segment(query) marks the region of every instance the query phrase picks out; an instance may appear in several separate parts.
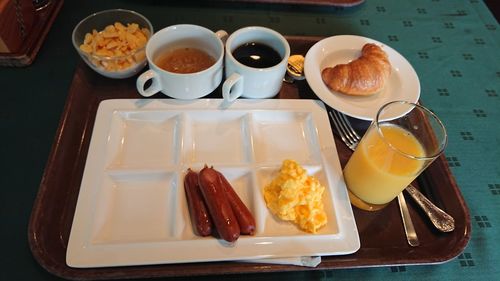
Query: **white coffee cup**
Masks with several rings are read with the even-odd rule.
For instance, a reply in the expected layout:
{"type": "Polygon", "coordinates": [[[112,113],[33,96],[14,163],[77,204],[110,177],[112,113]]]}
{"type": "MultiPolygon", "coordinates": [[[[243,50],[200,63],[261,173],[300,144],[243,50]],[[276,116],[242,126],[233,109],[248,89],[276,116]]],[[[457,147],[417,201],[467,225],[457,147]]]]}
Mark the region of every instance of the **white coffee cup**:
{"type": "Polygon", "coordinates": [[[254,98],[269,98],[278,94],[281,88],[283,78],[285,74],[289,56],[290,56],[290,48],[288,42],[282,35],[275,31],[264,27],[254,26],[250,26],[238,30],[231,34],[226,42],[225,61],[225,74],[227,78],[223,84],[222,91],[225,102],[231,102],[239,97],[254,98]],[[277,51],[281,58],[280,62],[274,66],[263,68],[251,67],[241,63],[233,56],[233,52],[241,45],[252,42],[259,43],[266,45],[277,51]]]}
{"type": "Polygon", "coordinates": [[[146,46],[146,55],[148,63],[150,69],[140,75],[137,80],[136,85],[138,92],[143,96],[148,97],[153,95],[160,91],[164,94],[173,98],[186,100],[195,99],[208,95],[216,89],[220,84],[222,79],[224,50],[223,40],[227,38],[228,34],[222,30],[215,33],[208,29],[197,25],[182,24],[167,27],[155,33],[148,42],[146,46]],[[215,64],[204,70],[193,73],[176,73],[167,71],[161,68],[155,63],[155,59],[166,50],[172,50],[185,47],[193,47],[206,52],[216,60],[215,64]],[[144,89],[145,85],[148,80],[153,81],[148,88],[144,89]]]}

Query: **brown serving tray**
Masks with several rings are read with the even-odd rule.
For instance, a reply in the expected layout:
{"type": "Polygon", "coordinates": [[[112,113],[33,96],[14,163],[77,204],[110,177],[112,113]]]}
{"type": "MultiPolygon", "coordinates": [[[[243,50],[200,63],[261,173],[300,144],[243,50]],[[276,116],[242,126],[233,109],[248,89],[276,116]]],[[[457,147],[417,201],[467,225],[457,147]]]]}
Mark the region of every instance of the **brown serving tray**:
{"type": "MultiPolygon", "coordinates": [[[[141,98],[135,87],[135,78],[120,80],[113,80],[99,75],[82,62],[77,67],[70,90],[32,212],[28,232],[29,245],[36,260],[48,271],[62,278],[84,280],[99,279],[136,278],[185,276],[294,271],[381,266],[424,264],[432,264],[445,262],[459,255],[468,243],[471,229],[469,212],[457,185],[449,170],[444,155],[439,158],[419,177],[421,184],[415,183],[422,192],[437,205],[453,216],[456,222],[456,229],[450,233],[441,233],[436,230],[414,202],[408,198],[409,207],[420,241],[421,247],[411,247],[407,244],[396,200],[392,202],[384,209],[377,212],[368,212],[353,208],[362,246],[356,253],[342,256],[324,256],[320,265],[314,268],[286,265],[260,264],[237,262],[215,262],[79,269],[68,267],[65,261],[67,245],[93,127],[99,102],[106,99],[131,98],[141,98]]],[[[276,98],[302,99],[318,99],[304,80],[290,84],[284,83],[281,91],[276,98]]],[[[313,37],[287,37],[293,54],[305,54],[309,48],[321,38],[313,37]]],[[[336,137],[336,144],[343,166],[352,152],[336,137]]],[[[221,98],[220,88],[206,98],[221,98]]],[[[157,94],[152,98],[165,98],[163,94],[157,94]]]]}

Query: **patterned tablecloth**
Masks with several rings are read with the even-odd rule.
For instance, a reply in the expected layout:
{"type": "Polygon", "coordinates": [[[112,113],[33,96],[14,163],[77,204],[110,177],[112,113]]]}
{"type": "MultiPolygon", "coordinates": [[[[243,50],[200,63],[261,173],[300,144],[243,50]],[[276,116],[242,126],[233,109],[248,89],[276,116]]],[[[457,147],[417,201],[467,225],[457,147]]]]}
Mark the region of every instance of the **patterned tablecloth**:
{"type": "MultiPolygon", "coordinates": [[[[434,265],[324,271],[321,276],[313,275],[319,280],[369,279],[374,280],[491,280],[500,274],[499,262],[500,258],[500,161],[500,50],[499,25],[483,2],[478,0],[462,1],[429,0],[425,1],[397,1],[369,0],[361,6],[345,9],[340,8],[290,9],[286,12],[269,12],[268,16],[245,11],[222,19],[247,23],[259,16],[259,22],[269,21],[269,26],[285,34],[329,36],[343,34],[353,34],[369,37],[387,44],[400,52],[412,64],[419,76],[421,85],[421,101],[442,119],[448,131],[449,143],[445,152],[448,163],[469,208],[472,222],[472,237],[464,252],[454,259],[444,264],[434,265]]],[[[300,276],[291,273],[285,277],[295,280],[311,278],[307,272],[300,276]]]]}
{"type": "Polygon", "coordinates": [[[470,210],[472,222],[472,238],[462,254],[445,264],[433,265],[389,267],[214,277],[200,277],[195,280],[272,280],[278,278],[285,280],[346,280],[351,279],[390,280],[493,280],[500,276],[500,138],[500,47],[499,25],[484,3],[478,0],[439,0],[399,1],[367,0],[362,5],[348,8],[302,5],[215,3],[191,3],[168,4],[164,1],[74,1],[66,1],[34,65],[20,69],[0,68],[0,82],[4,99],[0,117],[2,132],[2,171],[0,204],[2,220],[1,241],[5,242],[8,255],[2,255],[1,280],[54,280],[58,279],[41,269],[30,255],[26,239],[26,227],[33,202],[76,64],[80,60],[71,45],[70,34],[77,22],[92,12],[119,7],[135,10],[149,17],[156,30],[172,24],[191,23],[205,26],[213,30],[224,29],[230,32],[244,26],[253,25],[267,26],[287,35],[307,35],[326,36],[349,34],[365,36],[387,44],[402,54],[414,67],[420,78],[422,102],[441,117],[449,133],[449,143],[445,153],[450,167],[470,210]],[[23,160],[23,170],[15,164],[23,160]],[[39,116],[35,122],[30,116],[39,116]]]}

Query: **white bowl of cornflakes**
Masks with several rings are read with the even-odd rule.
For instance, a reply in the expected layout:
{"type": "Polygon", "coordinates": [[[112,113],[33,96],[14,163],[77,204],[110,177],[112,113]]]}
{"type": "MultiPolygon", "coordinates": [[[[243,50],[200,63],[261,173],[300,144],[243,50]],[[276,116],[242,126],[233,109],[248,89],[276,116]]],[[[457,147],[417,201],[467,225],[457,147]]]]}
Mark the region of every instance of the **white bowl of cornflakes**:
{"type": "Polygon", "coordinates": [[[118,79],[127,78],[133,76],[142,70],[147,63],[145,53],[145,49],[147,42],[153,33],[153,28],[149,20],[142,15],[133,11],[121,9],[114,9],[98,12],[90,15],[78,23],[74,29],[72,35],[72,41],[75,48],[82,58],[93,70],[106,77],[118,79]]]}

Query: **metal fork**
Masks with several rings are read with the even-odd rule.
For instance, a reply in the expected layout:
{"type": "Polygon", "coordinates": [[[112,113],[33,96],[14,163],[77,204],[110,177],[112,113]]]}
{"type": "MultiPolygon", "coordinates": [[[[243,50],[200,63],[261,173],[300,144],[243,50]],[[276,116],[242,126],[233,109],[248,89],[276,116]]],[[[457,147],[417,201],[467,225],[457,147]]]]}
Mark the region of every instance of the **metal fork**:
{"type": "MultiPolygon", "coordinates": [[[[423,210],[437,229],[443,232],[449,232],[453,231],[455,227],[454,218],[436,206],[421,193],[420,191],[410,184],[405,189],[423,210]]],[[[333,109],[330,109],[329,113],[336,130],[342,140],[350,149],[354,151],[361,138],[356,132],[345,115],[333,109]]],[[[398,196],[398,200],[405,228],[412,228],[413,226],[411,218],[408,213],[405,199],[401,192],[398,196]]]]}

